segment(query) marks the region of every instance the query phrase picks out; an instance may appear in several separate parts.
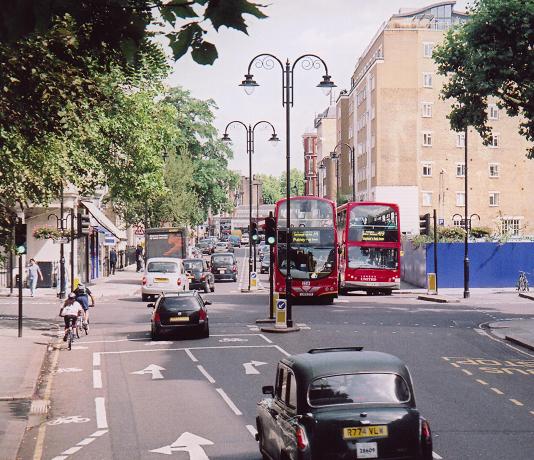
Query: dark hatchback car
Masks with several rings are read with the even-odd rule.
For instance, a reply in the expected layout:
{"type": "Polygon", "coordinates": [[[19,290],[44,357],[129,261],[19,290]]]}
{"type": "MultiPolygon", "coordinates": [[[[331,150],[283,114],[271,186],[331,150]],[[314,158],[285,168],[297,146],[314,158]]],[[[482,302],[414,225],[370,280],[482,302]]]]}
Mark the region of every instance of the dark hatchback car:
{"type": "Polygon", "coordinates": [[[196,247],[200,250],[202,254],[212,254],[214,250],[214,244],[209,240],[202,240],[197,243],[196,247]]]}
{"type": "Polygon", "coordinates": [[[206,293],[215,291],[215,282],[214,277],[210,270],[209,270],[207,261],[200,258],[195,259],[184,259],[183,262],[184,268],[189,280],[189,288],[192,290],[197,289],[202,290],[206,293]]]}
{"type": "Polygon", "coordinates": [[[258,403],[257,427],[259,447],[264,459],[281,460],[338,460],[371,459],[406,460],[432,460],[432,439],[429,425],[416,408],[412,380],[406,365],[395,356],[381,352],[361,351],[361,347],[313,349],[307,353],[286,357],[279,362],[276,377],[276,385],[263,387],[263,394],[271,395],[258,403]]]}
{"type": "Polygon", "coordinates": [[[236,282],[238,273],[237,263],[237,259],[233,253],[216,253],[211,256],[211,271],[214,276],[216,281],[225,280],[230,280],[236,282]]]}
{"type": "Polygon", "coordinates": [[[151,320],[151,339],[156,340],[166,333],[192,331],[197,333],[200,337],[209,337],[209,323],[207,307],[211,302],[203,300],[196,291],[189,291],[173,295],[163,295],[159,297],[155,304],[150,303],[146,306],[153,309],[151,320]]]}

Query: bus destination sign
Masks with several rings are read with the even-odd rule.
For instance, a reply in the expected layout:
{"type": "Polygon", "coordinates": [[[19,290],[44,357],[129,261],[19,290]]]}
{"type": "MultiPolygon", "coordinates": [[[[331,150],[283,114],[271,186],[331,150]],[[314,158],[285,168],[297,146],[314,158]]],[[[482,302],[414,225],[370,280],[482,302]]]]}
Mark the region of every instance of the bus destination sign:
{"type": "Polygon", "coordinates": [[[321,244],[321,230],[312,230],[302,229],[298,229],[292,229],[291,233],[292,239],[292,243],[297,244],[321,244]]]}
{"type": "Polygon", "coordinates": [[[363,231],[362,237],[362,241],[367,241],[384,242],[386,234],[385,230],[365,229],[363,231]]]}

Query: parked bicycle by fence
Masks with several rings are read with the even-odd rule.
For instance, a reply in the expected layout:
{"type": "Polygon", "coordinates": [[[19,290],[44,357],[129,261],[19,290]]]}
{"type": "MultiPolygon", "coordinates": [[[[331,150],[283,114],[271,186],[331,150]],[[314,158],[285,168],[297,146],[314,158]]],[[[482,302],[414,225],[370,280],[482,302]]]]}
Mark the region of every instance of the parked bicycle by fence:
{"type": "Polygon", "coordinates": [[[527,272],[521,271],[519,273],[519,278],[517,284],[517,290],[520,292],[528,292],[529,290],[528,280],[526,276],[527,272]]]}

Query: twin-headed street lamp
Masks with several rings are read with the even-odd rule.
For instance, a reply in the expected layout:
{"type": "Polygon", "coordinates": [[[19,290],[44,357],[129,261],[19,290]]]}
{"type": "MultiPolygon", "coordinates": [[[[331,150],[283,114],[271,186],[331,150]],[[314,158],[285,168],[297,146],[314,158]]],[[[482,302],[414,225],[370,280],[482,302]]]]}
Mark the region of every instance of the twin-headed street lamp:
{"type": "Polygon", "coordinates": [[[250,61],[245,78],[239,86],[243,87],[246,93],[250,95],[259,84],[254,80],[254,76],[251,72],[252,65],[254,64],[256,68],[263,68],[271,71],[275,66],[276,61],[282,70],[282,104],[286,111],[286,214],[286,265],[287,269],[285,290],[286,294],[287,310],[287,326],[292,328],[293,324],[292,316],[291,293],[290,234],[290,201],[291,193],[290,170],[290,145],[291,141],[290,132],[290,110],[293,106],[294,86],[294,70],[297,63],[301,62],[301,66],[304,70],[319,69],[324,66],[325,72],[322,81],[316,86],[323,90],[327,96],[331,92],[332,88],[336,86],[331,80],[326,63],[319,57],[313,54],[306,54],[299,57],[291,64],[288,59],[284,65],[281,60],[272,54],[267,53],[263,53],[256,56],[250,61]]]}
{"type": "Polygon", "coordinates": [[[356,191],[355,173],[356,169],[355,160],[355,151],[354,147],[347,143],[343,142],[339,142],[334,148],[330,154],[330,158],[336,160],[336,197],[339,201],[339,163],[340,155],[335,151],[340,147],[344,146],[348,147],[350,154],[351,167],[352,179],[352,201],[356,201],[355,195],[356,191]]]}
{"type": "Polygon", "coordinates": [[[259,125],[266,124],[272,128],[272,134],[268,141],[276,144],[279,140],[274,127],[270,122],[262,120],[252,125],[248,125],[243,122],[238,120],[235,120],[230,122],[226,125],[222,141],[226,143],[231,143],[232,141],[227,132],[229,127],[234,124],[238,124],[245,128],[246,132],[247,148],[247,152],[249,160],[249,264],[248,289],[250,292],[250,274],[252,271],[252,198],[252,182],[253,178],[252,173],[252,155],[254,152],[254,136],[255,130],[259,125]]]}

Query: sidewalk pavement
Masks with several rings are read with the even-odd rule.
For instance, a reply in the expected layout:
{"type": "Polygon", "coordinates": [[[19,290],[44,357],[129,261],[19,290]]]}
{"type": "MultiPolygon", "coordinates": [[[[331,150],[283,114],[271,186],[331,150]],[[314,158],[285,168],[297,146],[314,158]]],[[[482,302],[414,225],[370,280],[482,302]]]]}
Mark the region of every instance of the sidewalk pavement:
{"type": "Polygon", "coordinates": [[[518,345],[520,345],[530,350],[534,351],[534,319],[516,319],[518,320],[500,321],[491,323],[488,325],[491,330],[492,334],[502,339],[518,345]]]}
{"type": "MultiPolygon", "coordinates": [[[[6,296],[6,292],[0,293],[0,347],[4,359],[0,360],[0,460],[15,460],[23,436],[31,415],[32,400],[38,398],[38,388],[46,362],[47,352],[52,349],[51,344],[56,341],[61,325],[58,315],[61,302],[56,295],[56,289],[38,289],[35,298],[29,297],[29,291],[25,289],[23,304],[23,322],[22,337],[18,338],[18,307],[17,290],[12,297],[6,296]]],[[[112,276],[98,280],[89,286],[98,305],[98,299],[106,297],[116,298],[140,295],[140,286],[141,274],[135,272],[135,266],[130,266],[112,276]]]]}

